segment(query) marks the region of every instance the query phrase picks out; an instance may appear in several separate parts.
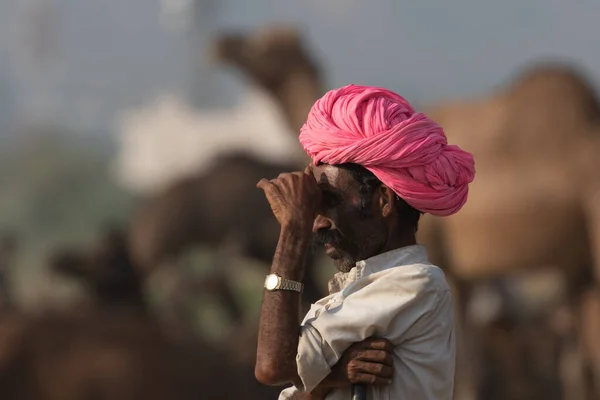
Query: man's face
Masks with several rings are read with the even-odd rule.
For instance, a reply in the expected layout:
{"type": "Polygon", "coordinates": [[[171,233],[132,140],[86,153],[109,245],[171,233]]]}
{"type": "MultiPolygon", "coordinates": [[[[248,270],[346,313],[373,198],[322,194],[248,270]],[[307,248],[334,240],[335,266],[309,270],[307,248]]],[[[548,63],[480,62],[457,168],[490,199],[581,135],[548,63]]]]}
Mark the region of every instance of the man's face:
{"type": "Polygon", "coordinates": [[[378,207],[377,195],[373,196],[374,201],[366,201],[366,208],[362,208],[363,201],[372,199],[362,199],[359,190],[359,184],[347,170],[333,166],[324,164],[319,166],[313,166],[313,173],[322,191],[322,203],[313,227],[314,237],[314,243],[319,246],[324,246],[327,255],[333,259],[337,269],[343,272],[347,272],[354,266],[357,261],[379,254],[385,246],[388,234],[387,224],[378,207]]]}

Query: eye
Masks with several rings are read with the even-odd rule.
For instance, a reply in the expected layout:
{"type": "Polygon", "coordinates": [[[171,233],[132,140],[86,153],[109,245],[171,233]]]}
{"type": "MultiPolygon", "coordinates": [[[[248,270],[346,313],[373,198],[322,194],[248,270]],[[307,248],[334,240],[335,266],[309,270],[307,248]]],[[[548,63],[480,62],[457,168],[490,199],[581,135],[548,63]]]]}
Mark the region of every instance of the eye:
{"type": "Polygon", "coordinates": [[[341,199],[339,195],[335,193],[328,191],[323,191],[322,194],[322,204],[323,208],[327,209],[335,207],[339,205],[341,201],[341,199]]]}

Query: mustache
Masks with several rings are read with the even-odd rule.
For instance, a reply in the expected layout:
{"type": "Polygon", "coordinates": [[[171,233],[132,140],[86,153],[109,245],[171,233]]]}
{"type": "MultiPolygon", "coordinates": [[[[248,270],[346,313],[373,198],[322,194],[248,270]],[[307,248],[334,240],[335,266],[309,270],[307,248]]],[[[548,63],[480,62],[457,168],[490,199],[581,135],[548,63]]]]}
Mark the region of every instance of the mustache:
{"type": "Polygon", "coordinates": [[[313,244],[316,246],[321,246],[327,244],[337,247],[343,243],[343,238],[339,232],[326,230],[316,232],[313,236],[313,244]]]}

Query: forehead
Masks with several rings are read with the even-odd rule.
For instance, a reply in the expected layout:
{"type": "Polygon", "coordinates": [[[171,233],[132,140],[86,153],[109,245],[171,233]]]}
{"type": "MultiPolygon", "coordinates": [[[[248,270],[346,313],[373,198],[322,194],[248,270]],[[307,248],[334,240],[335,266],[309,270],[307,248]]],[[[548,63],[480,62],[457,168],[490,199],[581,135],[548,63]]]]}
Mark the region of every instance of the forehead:
{"type": "Polygon", "coordinates": [[[332,165],[323,164],[321,165],[312,167],[314,177],[321,188],[327,188],[344,191],[352,191],[357,189],[357,183],[350,173],[346,170],[332,165]]]}

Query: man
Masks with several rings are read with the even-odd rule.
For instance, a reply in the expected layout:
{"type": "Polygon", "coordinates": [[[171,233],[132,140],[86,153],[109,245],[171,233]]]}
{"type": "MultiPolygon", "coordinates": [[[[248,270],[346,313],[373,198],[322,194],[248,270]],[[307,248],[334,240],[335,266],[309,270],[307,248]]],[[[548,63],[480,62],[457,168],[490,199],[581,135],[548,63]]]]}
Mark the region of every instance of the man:
{"type": "Polygon", "coordinates": [[[300,141],[314,162],[303,172],[284,173],[274,180],[263,179],[256,185],[263,190],[281,227],[280,237],[265,287],[261,312],[255,373],[258,380],[269,385],[295,384],[282,392],[280,398],[312,398],[349,399],[351,382],[369,382],[368,395],[370,399],[451,399],[453,391],[455,352],[452,297],[442,271],[428,262],[425,247],[416,244],[415,235],[420,215],[425,212],[444,217],[456,212],[467,202],[468,184],[474,180],[474,163],[472,155],[448,144],[442,128],[424,115],[416,112],[401,96],[382,88],[350,85],[329,92],[315,103],[300,134],[300,141]],[[340,271],[330,283],[330,295],[316,302],[300,324],[299,312],[304,259],[312,239],[323,247],[340,271]]]}

